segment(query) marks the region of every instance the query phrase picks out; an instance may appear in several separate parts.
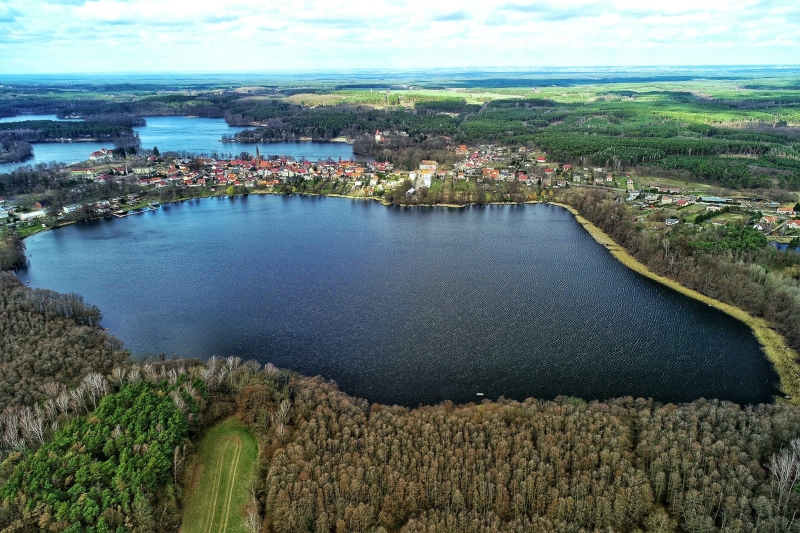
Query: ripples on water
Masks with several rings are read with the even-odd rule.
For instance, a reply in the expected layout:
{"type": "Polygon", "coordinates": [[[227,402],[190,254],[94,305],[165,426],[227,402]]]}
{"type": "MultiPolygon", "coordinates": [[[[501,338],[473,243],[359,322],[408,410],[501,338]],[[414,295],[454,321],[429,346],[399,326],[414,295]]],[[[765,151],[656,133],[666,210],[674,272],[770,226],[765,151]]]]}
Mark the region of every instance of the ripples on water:
{"type": "Polygon", "coordinates": [[[726,315],[672,291],[625,268],[591,238],[565,209],[545,205],[472,207],[464,209],[388,208],[376,203],[329,198],[254,196],[234,199],[220,198],[165,206],[156,213],[80,224],[29,238],[30,269],[20,276],[35,286],[80,293],[104,311],[104,323],[134,351],[199,357],[237,355],[335,379],[346,392],[374,401],[412,405],[443,401],[474,401],[480,391],[490,398],[571,395],[591,399],[632,395],[677,402],[710,396],[744,403],[770,401],[777,378],[749,330],[726,315]]]}

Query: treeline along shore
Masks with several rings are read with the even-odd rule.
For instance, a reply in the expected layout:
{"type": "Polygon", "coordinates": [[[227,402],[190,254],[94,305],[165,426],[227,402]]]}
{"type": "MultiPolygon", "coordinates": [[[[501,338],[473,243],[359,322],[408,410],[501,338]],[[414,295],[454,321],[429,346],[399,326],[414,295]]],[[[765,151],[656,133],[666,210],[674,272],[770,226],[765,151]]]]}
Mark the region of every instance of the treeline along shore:
{"type": "MultiPolygon", "coordinates": [[[[631,254],[629,250],[621,246],[600,228],[585,217],[571,205],[555,202],[550,203],[565,208],[575,215],[576,219],[593,237],[597,242],[605,247],[618,260],[627,267],[680,293],[707,304],[733,317],[747,325],[753,332],[765,354],[773,364],[781,379],[781,389],[788,395],[784,399],[796,404],[800,388],[800,363],[796,347],[791,346],[788,339],[777,330],[794,326],[792,316],[786,324],[773,324],[761,316],[754,316],[746,310],[720,300],[682,284],[677,280],[657,273],[631,254]]],[[[779,316],[774,310],[770,315],[779,316]]],[[[572,196],[569,200],[576,200],[572,196]]]]}

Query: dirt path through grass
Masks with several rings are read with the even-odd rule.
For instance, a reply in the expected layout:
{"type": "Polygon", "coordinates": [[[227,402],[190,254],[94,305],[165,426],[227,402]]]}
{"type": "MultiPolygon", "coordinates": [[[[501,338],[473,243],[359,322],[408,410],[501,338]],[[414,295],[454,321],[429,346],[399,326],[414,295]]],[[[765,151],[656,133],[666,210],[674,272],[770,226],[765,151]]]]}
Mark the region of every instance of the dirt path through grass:
{"type": "Polygon", "coordinates": [[[236,420],[230,418],[207,431],[199,446],[194,467],[199,469],[200,474],[195,486],[190,488],[181,529],[182,533],[237,533],[245,531],[241,510],[247,499],[247,491],[255,469],[258,452],[258,444],[251,432],[236,420]]]}

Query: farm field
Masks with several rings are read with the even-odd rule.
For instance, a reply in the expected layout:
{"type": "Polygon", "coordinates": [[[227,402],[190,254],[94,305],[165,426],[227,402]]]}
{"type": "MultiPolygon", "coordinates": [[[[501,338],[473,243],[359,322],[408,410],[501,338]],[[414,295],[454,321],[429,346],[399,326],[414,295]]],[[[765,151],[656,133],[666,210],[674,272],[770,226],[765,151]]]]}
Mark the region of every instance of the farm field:
{"type": "Polygon", "coordinates": [[[686,194],[711,195],[725,195],[732,192],[717,186],[696,182],[685,181],[676,179],[641,176],[634,179],[636,187],[644,187],[658,185],[666,187],[673,187],[678,188],[686,194]]]}
{"type": "Polygon", "coordinates": [[[186,533],[246,533],[242,511],[248,496],[248,488],[255,469],[258,452],[258,443],[253,434],[235,419],[228,419],[209,430],[199,445],[193,468],[181,532],[186,533]]]}

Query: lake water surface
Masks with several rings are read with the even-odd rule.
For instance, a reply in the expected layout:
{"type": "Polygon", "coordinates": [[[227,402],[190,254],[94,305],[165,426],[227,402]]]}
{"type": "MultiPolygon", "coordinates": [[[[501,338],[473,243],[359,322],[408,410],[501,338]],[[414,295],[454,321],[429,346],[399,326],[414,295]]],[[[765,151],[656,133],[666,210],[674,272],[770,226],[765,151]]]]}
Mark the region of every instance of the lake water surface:
{"type": "Polygon", "coordinates": [[[452,209],[389,208],[374,202],[341,199],[252,195],[248,197],[207,199],[162,206],[158,211],[135,216],[94,221],[39,234],[28,239],[29,267],[19,275],[33,286],[80,294],[104,312],[104,324],[133,351],[199,357],[237,355],[336,380],[345,392],[374,401],[414,405],[450,399],[459,402],[503,396],[517,399],[571,395],[589,399],[625,396],[653,397],[661,401],[686,401],[703,397],[750,403],[770,401],[778,379],[748,328],[726,315],[628,270],[592,239],[567,210],[549,205],[493,206],[452,209]]]}
{"type": "MultiPolygon", "coordinates": [[[[247,128],[228,126],[223,118],[192,118],[176,116],[146,117],[147,126],[134,129],[140,137],[142,148],[151,149],[157,146],[160,152],[170,151],[210,155],[223,153],[235,156],[244,151],[254,155],[257,144],[221,143],[222,135],[232,135],[247,128]]],[[[78,142],[74,143],[33,143],[34,157],[22,163],[10,163],[0,165],[0,173],[9,172],[21,166],[55,162],[73,163],[86,160],[92,152],[105,148],[113,148],[113,143],[78,142]]],[[[263,156],[287,156],[315,161],[326,159],[349,159],[353,157],[352,147],[345,143],[305,142],[287,142],[283,143],[262,143],[257,145],[263,156]]],[[[1,118],[0,122],[11,122],[23,120],[57,120],[55,115],[23,116],[1,118]]]]}

